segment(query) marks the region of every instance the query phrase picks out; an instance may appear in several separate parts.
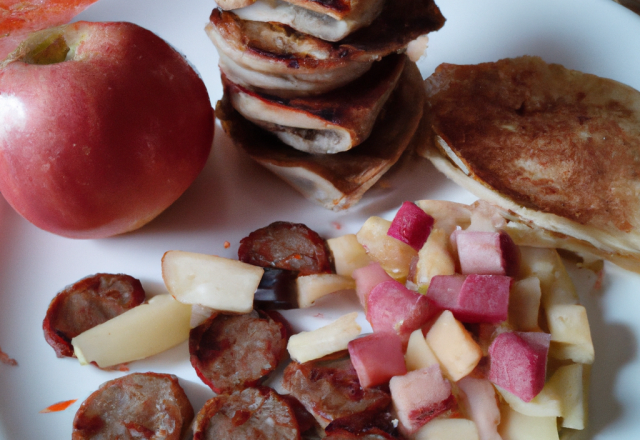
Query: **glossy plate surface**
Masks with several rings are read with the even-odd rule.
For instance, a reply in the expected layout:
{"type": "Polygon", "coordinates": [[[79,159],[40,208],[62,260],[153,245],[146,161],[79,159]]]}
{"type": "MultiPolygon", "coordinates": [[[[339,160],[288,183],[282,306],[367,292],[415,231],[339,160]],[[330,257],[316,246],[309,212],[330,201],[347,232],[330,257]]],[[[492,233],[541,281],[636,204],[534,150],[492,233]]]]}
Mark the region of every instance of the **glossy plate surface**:
{"type": "MultiPolygon", "coordinates": [[[[218,127],[214,148],[205,170],[184,196],[152,223],[132,234],[103,240],[73,241],[38,230],[20,217],[0,198],[0,347],[19,362],[17,367],[0,364],[0,440],[70,439],[73,416],[82,401],[103,382],[124,374],[80,366],[75,359],[57,359],[43,337],[41,326],[49,301],[62,288],[87,275],[99,272],[125,272],[140,279],[149,294],[164,293],[159,261],[166,250],[177,249],[235,257],[239,240],[251,231],[277,220],[303,222],[327,238],[354,231],[372,214],[390,218],[404,200],[437,199],[471,202],[474,197],[445,179],[425,160],[408,161],[395,168],[366,195],[360,205],[348,212],[336,214],[310,204],[282,182],[237,151],[218,127]],[[38,413],[52,404],[72,399],[79,399],[66,410],[47,414],[38,413]]],[[[418,63],[425,78],[440,62],[475,63],[528,54],[575,69],[615,79],[640,90],[640,17],[610,0],[539,0],[533,3],[508,0],[439,0],[439,5],[448,21],[442,30],[431,35],[427,58],[418,63]]],[[[590,406],[590,439],[640,439],[640,367],[640,277],[607,264],[602,290],[583,293],[583,302],[588,308],[597,359],[593,367],[590,406]]],[[[203,76],[214,103],[221,94],[216,52],[203,30],[214,3],[210,0],[171,1],[167,0],[100,0],[77,18],[92,21],[132,21],[157,33],[184,54],[203,76]]],[[[168,372],[178,375],[196,410],[213,394],[196,376],[189,362],[186,342],[158,356],[130,364],[130,371],[168,372]]],[[[357,306],[353,298],[340,297],[324,306],[287,314],[296,330],[312,329],[357,306]]]]}

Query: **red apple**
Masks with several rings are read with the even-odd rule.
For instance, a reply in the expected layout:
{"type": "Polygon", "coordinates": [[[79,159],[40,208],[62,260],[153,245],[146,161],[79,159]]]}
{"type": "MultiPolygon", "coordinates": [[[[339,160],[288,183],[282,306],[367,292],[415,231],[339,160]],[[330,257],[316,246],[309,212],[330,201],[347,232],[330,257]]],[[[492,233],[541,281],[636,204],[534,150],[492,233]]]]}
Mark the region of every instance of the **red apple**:
{"type": "Polygon", "coordinates": [[[213,112],[205,85],[183,57],[155,34],[131,23],[97,23],[80,22],[34,33],[0,65],[0,191],[14,209],[36,226],[60,235],[76,238],[99,238],[131,231],[152,220],[183,193],[204,167],[212,145],[214,127],[213,112]]]}

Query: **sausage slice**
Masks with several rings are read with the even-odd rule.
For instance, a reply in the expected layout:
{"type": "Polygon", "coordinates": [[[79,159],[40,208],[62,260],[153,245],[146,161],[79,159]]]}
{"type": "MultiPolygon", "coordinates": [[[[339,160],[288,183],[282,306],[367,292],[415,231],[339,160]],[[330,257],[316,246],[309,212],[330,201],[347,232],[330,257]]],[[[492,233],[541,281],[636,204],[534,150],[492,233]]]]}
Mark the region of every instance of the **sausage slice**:
{"type": "Polygon", "coordinates": [[[300,433],[295,414],[287,400],[268,387],[249,388],[229,394],[219,395],[207,401],[196,417],[194,424],[194,440],[218,439],[233,440],[269,440],[273,439],[290,440],[300,440],[300,433]]]}
{"type": "Polygon", "coordinates": [[[254,231],[240,241],[238,256],[240,261],[262,267],[269,267],[297,271],[302,275],[322,273],[332,273],[331,255],[325,240],[305,225],[301,224],[279,221],[254,231]]]}
{"type": "Polygon", "coordinates": [[[145,292],[139,280],[128,275],[99,273],[80,280],[57,294],[50,303],[43,324],[43,328],[45,339],[54,349],[58,357],[74,357],[71,339],[83,332],[119,315],[145,301],[145,292]]]}
{"type": "Polygon", "coordinates": [[[283,387],[290,392],[292,396],[299,400],[324,429],[333,421],[367,411],[372,414],[380,413],[388,408],[391,402],[390,394],[378,388],[371,388],[363,389],[360,384],[356,372],[346,351],[342,351],[318,359],[303,363],[291,362],[284,371],[283,387]]]}
{"type": "Polygon", "coordinates": [[[218,314],[211,317],[201,325],[191,330],[189,341],[190,360],[199,377],[216,393],[229,393],[242,388],[256,385],[275,369],[286,354],[286,346],[291,330],[284,318],[276,312],[253,311],[252,313],[243,315],[232,315],[218,314]]]}
{"type": "Polygon", "coordinates": [[[99,439],[151,439],[180,440],[188,429],[194,414],[191,404],[175,376],[148,372],[149,373],[134,373],[105,383],[82,403],[74,418],[72,440],[99,439]]]}

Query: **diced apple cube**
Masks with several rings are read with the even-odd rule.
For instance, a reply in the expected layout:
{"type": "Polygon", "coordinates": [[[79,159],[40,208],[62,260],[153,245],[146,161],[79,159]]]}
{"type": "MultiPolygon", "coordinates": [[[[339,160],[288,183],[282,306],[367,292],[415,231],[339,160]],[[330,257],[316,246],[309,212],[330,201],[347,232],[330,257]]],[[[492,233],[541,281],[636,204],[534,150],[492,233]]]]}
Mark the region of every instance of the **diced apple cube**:
{"type": "Polygon", "coordinates": [[[504,401],[508,403],[511,408],[522,414],[533,417],[560,417],[561,413],[561,405],[560,398],[555,389],[545,384],[541,392],[536,395],[531,401],[527,402],[523,401],[522,399],[497,385],[495,387],[502,397],[504,401]]]}
{"type": "Polygon", "coordinates": [[[392,400],[399,422],[399,429],[405,435],[410,435],[439,414],[449,409],[455,405],[455,399],[451,392],[451,384],[443,377],[439,365],[433,366],[410,372],[402,376],[396,376],[391,379],[389,384],[392,400]]]}
{"type": "Polygon", "coordinates": [[[505,266],[500,245],[500,237],[498,232],[487,232],[463,230],[454,231],[461,271],[464,274],[490,274],[503,275],[506,273],[505,266]]]}
{"type": "Polygon", "coordinates": [[[305,332],[301,332],[290,337],[288,343],[287,348],[291,358],[300,363],[319,358],[338,351],[347,349],[349,342],[357,337],[361,333],[361,328],[356,321],[358,314],[356,311],[339,318],[335,321],[325,326],[312,331],[305,332]]]}
{"type": "Polygon", "coordinates": [[[496,324],[507,320],[508,316],[508,304],[512,279],[508,276],[496,275],[482,275],[470,274],[466,278],[461,288],[457,303],[456,311],[454,314],[459,320],[469,323],[476,323],[483,322],[496,324]]]}
{"type": "Polygon", "coordinates": [[[501,423],[499,427],[499,432],[503,440],[559,440],[559,436],[556,417],[536,417],[524,415],[510,408],[509,405],[501,405],[501,423]]]}
{"type": "Polygon", "coordinates": [[[408,371],[412,371],[438,364],[439,364],[437,359],[428,345],[421,329],[417,329],[411,333],[408,343],[405,355],[405,363],[408,371]]]}
{"type": "Polygon", "coordinates": [[[394,238],[387,235],[391,222],[379,217],[373,216],[366,221],[356,235],[359,243],[363,246],[371,259],[379,263],[391,277],[399,281],[404,282],[408,275],[411,262],[413,258],[417,256],[417,251],[410,246],[394,238]]]}
{"type": "Polygon", "coordinates": [[[518,248],[508,234],[502,231],[498,232],[488,232],[464,230],[458,230],[454,232],[461,272],[467,274],[505,275],[514,276],[519,272],[520,256],[518,248]]]}
{"type": "Polygon", "coordinates": [[[147,303],[131,309],[115,317],[80,334],[71,340],[76,356],[82,365],[94,362],[100,367],[104,368],[145,358],[166,350],[188,339],[190,328],[191,307],[177,301],[169,294],[154,296],[147,303]]]}
{"type": "Polygon", "coordinates": [[[455,273],[456,264],[454,259],[448,248],[448,237],[442,229],[433,228],[423,247],[418,251],[418,259],[415,270],[415,282],[422,291],[428,287],[433,277],[439,275],[451,275],[455,273]]]}
{"type": "Polygon", "coordinates": [[[455,317],[462,322],[473,323],[485,322],[496,324],[506,320],[508,316],[508,305],[511,281],[510,277],[498,275],[466,275],[455,274],[446,276],[437,276],[433,278],[426,295],[430,299],[439,307],[451,310],[455,317]]]}
{"type": "Polygon", "coordinates": [[[546,309],[555,304],[577,304],[579,299],[577,293],[570,277],[559,255],[555,249],[539,248],[527,247],[521,246],[521,278],[532,276],[536,276],[540,281],[541,289],[541,300],[544,308],[546,309]]]}
{"type": "Polygon", "coordinates": [[[460,292],[466,279],[466,275],[456,274],[450,275],[438,275],[433,277],[426,293],[426,296],[436,304],[440,308],[449,310],[453,310],[457,309],[460,292]]]}
{"type": "Polygon", "coordinates": [[[524,332],[505,332],[497,336],[489,348],[489,352],[491,365],[488,380],[514,394],[526,402],[530,401],[542,390],[545,380],[547,356],[551,337],[548,333],[524,332]]]}
{"type": "Polygon", "coordinates": [[[563,427],[580,430],[584,429],[587,416],[587,412],[585,395],[583,387],[584,377],[584,368],[582,364],[570,364],[558,368],[553,374],[545,386],[553,389],[555,394],[559,397],[560,403],[560,409],[563,427]]]}
{"type": "Polygon", "coordinates": [[[425,296],[412,291],[397,281],[387,281],[377,285],[372,289],[367,298],[366,317],[375,332],[393,332],[398,334],[404,346],[406,346],[411,333],[419,328],[433,316],[436,310],[431,303],[425,296]]]}
{"type": "Polygon", "coordinates": [[[354,270],[368,265],[371,261],[362,245],[358,242],[355,234],[347,234],[342,236],[328,239],[327,243],[332,253],[336,272],[338,275],[351,276],[354,270]]]}
{"type": "Polygon", "coordinates": [[[494,387],[488,380],[467,376],[457,382],[459,387],[462,392],[461,403],[472,420],[474,421],[477,428],[479,440],[500,440],[497,428],[500,422],[500,412],[494,387]]]}
{"type": "Polygon", "coordinates": [[[472,371],[478,363],[482,357],[482,350],[462,324],[454,318],[453,314],[446,309],[438,318],[427,334],[426,340],[443,369],[446,376],[452,380],[457,381],[464,377],[472,371]]]}
{"type": "Polygon", "coordinates": [[[373,262],[366,266],[353,271],[352,276],[356,283],[356,293],[364,309],[366,309],[367,298],[370,292],[376,285],[386,281],[394,281],[381,266],[378,262],[373,262]]]}
{"type": "Polygon", "coordinates": [[[471,213],[471,224],[465,229],[472,231],[478,231],[495,232],[504,228],[507,222],[496,207],[487,201],[479,200],[470,205],[471,213]]]}
{"type": "Polygon", "coordinates": [[[443,229],[446,235],[450,235],[458,227],[465,229],[470,225],[472,209],[467,205],[453,202],[436,200],[421,200],[416,202],[416,205],[435,219],[434,228],[443,229]]]}
{"type": "Polygon", "coordinates": [[[580,305],[565,305],[555,304],[546,309],[547,321],[554,347],[551,353],[555,358],[562,359],[569,359],[579,363],[591,364],[594,359],[594,351],[586,309],[580,305]]]}
{"type": "Polygon", "coordinates": [[[356,371],[360,383],[363,388],[367,388],[387,383],[394,376],[404,375],[407,371],[404,360],[401,339],[394,333],[386,332],[384,333],[375,333],[349,341],[348,348],[352,363],[356,371]]]}
{"type": "Polygon", "coordinates": [[[317,299],[332,293],[344,290],[354,289],[356,285],[355,281],[351,278],[335,274],[314,274],[310,275],[300,276],[296,279],[298,303],[300,308],[304,308],[311,307],[317,299]]]}
{"type": "Polygon", "coordinates": [[[249,313],[253,308],[254,295],[264,272],[262,268],[238,261],[211,255],[180,251],[167,251],[162,258],[162,277],[168,290],[176,300],[186,304],[198,304],[221,311],[236,313],[249,313]]]}
{"type": "Polygon", "coordinates": [[[472,420],[457,418],[437,418],[432,420],[418,430],[412,437],[413,440],[478,440],[480,439],[476,425],[472,420]]]}
{"type": "Polygon", "coordinates": [[[512,285],[509,300],[509,322],[517,331],[535,331],[539,330],[538,322],[541,296],[540,280],[536,277],[532,276],[516,282],[512,285]]]}
{"type": "Polygon", "coordinates": [[[409,245],[417,251],[421,249],[429,236],[434,222],[433,217],[426,213],[413,202],[404,202],[396,214],[391,224],[387,233],[389,236],[409,245]]]}

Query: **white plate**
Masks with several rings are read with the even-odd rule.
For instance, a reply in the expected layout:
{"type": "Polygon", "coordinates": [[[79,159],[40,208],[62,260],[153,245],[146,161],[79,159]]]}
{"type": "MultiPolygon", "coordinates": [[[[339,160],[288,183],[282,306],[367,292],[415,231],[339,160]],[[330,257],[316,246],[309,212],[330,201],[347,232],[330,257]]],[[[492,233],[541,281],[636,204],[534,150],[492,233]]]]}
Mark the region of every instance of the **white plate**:
{"type": "MultiPolygon", "coordinates": [[[[451,184],[422,159],[397,167],[366,195],[362,203],[350,212],[335,214],[312,205],[280,181],[235,150],[220,129],[207,168],[183,197],[151,224],[134,233],[112,239],[77,241],[61,238],[39,230],[22,219],[0,198],[0,347],[19,362],[17,367],[0,364],[0,438],[5,440],[70,439],[73,416],[81,401],[103,382],[124,374],[80,366],[74,359],[58,359],[45,341],[40,327],[50,299],[66,285],[95,272],[124,272],[141,279],[146,290],[152,294],[164,292],[159,261],[165,250],[178,249],[235,257],[239,240],[249,232],[276,220],[303,222],[327,237],[355,231],[373,213],[389,218],[402,201],[429,198],[471,202],[475,197],[451,184]],[[46,414],[38,412],[54,403],[71,399],[79,400],[65,411],[46,414]],[[224,248],[224,241],[232,243],[229,249],[224,248]]],[[[542,56],[546,61],[611,78],[640,89],[640,17],[609,0],[539,0],[532,2],[508,0],[442,0],[438,2],[447,20],[445,27],[431,36],[427,58],[419,62],[423,75],[429,75],[440,62],[474,63],[527,54],[542,56]]],[[[604,286],[600,292],[582,295],[589,312],[597,358],[593,368],[590,408],[591,436],[596,439],[640,439],[640,361],[637,355],[640,337],[640,277],[607,264],[604,286]]],[[[202,75],[214,102],[221,94],[216,52],[203,31],[213,5],[211,0],[180,2],[173,0],[100,0],[77,18],[95,21],[132,21],[156,32],[185,54],[202,75]]],[[[168,372],[178,375],[196,409],[213,393],[199,381],[189,363],[186,343],[156,357],[130,364],[130,370],[168,372]]],[[[290,314],[297,329],[312,327],[319,323],[307,312],[290,314]]],[[[311,311],[330,319],[337,313],[328,308],[311,311]]],[[[341,307],[352,307],[354,302],[343,298],[341,307]]]]}

